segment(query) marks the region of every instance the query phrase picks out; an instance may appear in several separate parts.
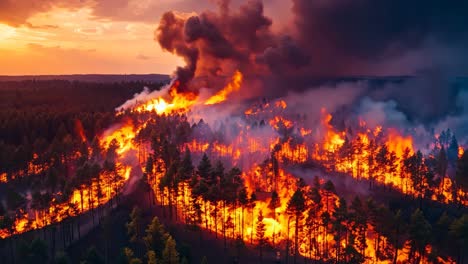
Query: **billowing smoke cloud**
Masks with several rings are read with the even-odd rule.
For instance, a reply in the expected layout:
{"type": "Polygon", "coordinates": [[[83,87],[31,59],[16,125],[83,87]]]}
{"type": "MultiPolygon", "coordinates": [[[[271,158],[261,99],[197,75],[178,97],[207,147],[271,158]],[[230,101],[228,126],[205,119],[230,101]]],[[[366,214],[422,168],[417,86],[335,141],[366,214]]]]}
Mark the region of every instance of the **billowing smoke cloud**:
{"type": "Polygon", "coordinates": [[[292,0],[292,20],[287,29],[279,32],[271,30],[273,21],[265,15],[262,2],[257,0],[244,2],[236,11],[230,5],[230,1],[221,0],[217,11],[206,11],[190,17],[183,17],[172,11],[164,14],[156,32],[156,39],[164,49],[185,58],[186,66],[177,69],[176,75],[183,83],[182,87],[197,91],[202,87],[220,88],[220,80],[229,76],[238,68],[245,76],[244,92],[259,96],[253,91],[260,87],[262,95],[269,97],[281,96],[293,91],[301,91],[322,86],[324,79],[351,76],[417,75],[419,78],[401,79],[396,82],[370,84],[368,94],[373,101],[395,102],[394,108],[405,113],[409,121],[427,122],[441,119],[457,110],[454,105],[459,89],[453,86],[453,76],[467,73],[468,64],[466,46],[468,42],[468,15],[468,3],[460,1],[417,0],[409,2],[404,0],[384,1],[363,0],[325,1],[292,0]]]}
{"type": "MultiPolygon", "coordinates": [[[[218,13],[210,12],[204,12],[196,16],[182,17],[173,12],[168,12],[163,15],[156,33],[156,38],[163,49],[174,53],[184,58],[187,66],[176,69],[176,75],[181,83],[181,89],[187,88],[187,84],[193,77],[204,78],[210,82],[218,83],[216,78],[229,76],[233,71],[238,69],[245,73],[258,73],[262,70],[256,68],[255,60],[258,55],[270,48],[274,38],[270,30],[271,20],[263,14],[263,4],[258,1],[252,1],[242,5],[237,12],[231,12],[229,8],[229,1],[220,1],[218,13]]],[[[198,89],[197,84],[191,83],[192,89],[198,89]]],[[[202,86],[210,86],[205,81],[202,86]]]]}
{"type": "Polygon", "coordinates": [[[461,92],[457,98],[456,105],[459,110],[456,114],[449,115],[435,125],[435,132],[438,133],[448,128],[449,128],[454,132],[458,139],[460,139],[462,144],[464,145],[468,144],[466,135],[468,135],[468,125],[467,127],[468,121],[468,80],[465,79],[460,85],[465,86],[465,89],[461,92]]]}
{"type": "MultiPolygon", "coordinates": [[[[315,68],[317,72],[321,72],[333,74],[361,74],[378,73],[384,69],[371,69],[384,60],[396,60],[409,53],[424,49],[431,39],[441,47],[461,48],[467,43],[468,35],[466,28],[468,21],[466,14],[468,10],[468,2],[462,1],[416,0],[410,2],[403,0],[382,1],[364,0],[357,1],[348,0],[315,1],[303,0],[294,0],[293,10],[295,14],[294,22],[298,31],[297,38],[303,47],[309,46],[309,50],[321,67],[315,68]]],[[[421,55],[436,59],[437,55],[426,53],[421,55]]],[[[458,60],[454,52],[451,59],[458,60]]],[[[424,58],[413,58],[417,60],[424,60],[424,58]]],[[[436,52],[436,46],[432,51],[436,52]]]]}
{"type": "MultiPolygon", "coordinates": [[[[236,12],[230,10],[228,0],[219,1],[218,13],[207,11],[196,16],[178,19],[175,26],[174,12],[165,13],[158,29],[158,40],[165,49],[173,51],[174,43],[197,49],[201,55],[197,64],[205,69],[199,71],[198,76],[210,71],[215,74],[222,70],[223,64],[208,63],[229,60],[239,67],[252,62],[266,66],[270,73],[288,74],[289,70],[298,75],[298,68],[306,68],[301,73],[313,74],[321,76],[365,75],[382,74],[386,75],[400,71],[387,67],[394,61],[420,60],[426,64],[431,61],[422,57],[428,55],[437,63],[444,59],[432,53],[441,53],[443,48],[459,52],[468,42],[468,33],[465,29],[468,24],[468,4],[460,1],[444,2],[433,0],[426,1],[418,0],[409,3],[403,0],[381,1],[364,0],[324,1],[292,0],[294,18],[288,32],[273,34],[271,30],[272,20],[264,15],[262,1],[248,1],[236,12]],[[389,60],[386,66],[381,62],[389,60]],[[423,49],[425,53],[417,53],[423,49]],[[169,38],[172,44],[168,45],[169,38]]],[[[420,69],[413,62],[414,69],[406,71],[411,74],[420,69]]],[[[459,62],[460,58],[453,53],[451,59],[459,62]]]]}

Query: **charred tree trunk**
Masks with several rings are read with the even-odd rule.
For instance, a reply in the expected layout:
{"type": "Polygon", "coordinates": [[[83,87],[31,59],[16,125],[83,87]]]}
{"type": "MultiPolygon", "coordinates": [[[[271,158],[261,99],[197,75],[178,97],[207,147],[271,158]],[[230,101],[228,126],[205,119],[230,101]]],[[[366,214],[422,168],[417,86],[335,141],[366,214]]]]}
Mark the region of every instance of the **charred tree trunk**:
{"type": "Polygon", "coordinates": [[[298,244],[299,236],[298,238],[299,232],[299,214],[296,214],[295,221],[296,219],[295,228],[295,235],[294,248],[295,252],[294,253],[294,264],[297,264],[297,260],[298,250],[299,249],[298,244]]]}
{"type": "Polygon", "coordinates": [[[285,252],[286,264],[288,264],[289,260],[289,246],[290,238],[289,234],[290,228],[289,229],[290,225],[290,217],[288,217],[287,232],[287,236],[285,252]]]}
{"type": "Polygon", "coordinates": [[[218,205],[216,202],[214,212],[215,229],[215,238],[218,238],[217,232],[218,230],[218,216],[217,218],[218,212],[218,205]]]}
{"type": "MultiPolygon", "coordinates": [[[[242,218],[241,223],[241,237],[243,241],[244,239],[244,206],[242,206],[241,211],[242,216],[240,217],[242,218]]],[[[274,237],[274,234],[273,235],[274,237]]]]}
{"type": "Polygon", "coordinates": [[[224,246],[225,250],[227,247],[226,230],[226,221],[225,217],[226,213],[226,204],[224,200],[223,203],[223,230],[224,246]]]}
{"type": "Polygon", "coordinates": [[[395,252],[393,260],[393,264],[396,264],[397,263],[398,251],[399,235],[399,228],[397,225],[396,231],[396,235],[394,244],[395,252]]]}

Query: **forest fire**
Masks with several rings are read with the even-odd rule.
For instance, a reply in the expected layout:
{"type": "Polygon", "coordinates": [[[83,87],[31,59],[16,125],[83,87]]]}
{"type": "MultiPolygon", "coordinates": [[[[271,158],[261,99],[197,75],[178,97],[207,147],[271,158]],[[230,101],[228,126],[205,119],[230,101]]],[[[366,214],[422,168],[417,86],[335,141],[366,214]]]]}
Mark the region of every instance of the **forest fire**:
{"type": "MultiPolygon", "coordinates": [[[[236,123],[236,133],[228,139],[212,137],[218,131],[213,131],[203,122],[196,124],[197,135],[178,147],[181,157],[168,158],[158,150],[152,154],[146,175],[158,202],[169,210],[169,216],[191,225],[199,225],[226,239],[240,239],[250,243],[263,239],[275,248],[285,248],[292,254],[296,252],[311,259],[324,260],[340,259],[344,261],[351,261],[342,254],[351,247],[367,262],[392,263],[393,254],[386,261],[382,250],[394,252],[396,260],[403,262],[410,258],[427,259],[431,249],[416,251],[408,242],[400,249],[380,233],[379,228],[370,222],[352,218],[343,218],[334,224],[347,231],[338,236],[330,228],[332,221],[338,221],[340,214],[348,214],[347,201],[339,197],[330,181],[316,177],[310,186],[287,171],[289,165],[305,165],[317,161],[328,173],[341,172],[359,180],[366,180],[371,188],[377,185],[396,190],[404,194],[435,200],[444,203],[456,202],[450,191],[453,187],[451,179],[445,176],[439,185],[421,178],[418,183],[413,171],[415,165],[421,172],[428,169],[424,159],[416,151],[411,135],[402,135],[396,128],[379,126],[372,129],[366,128],[366,122],[361,120],[354,134],[337,130],[331,125],[332,117],[324,107],[321,113],[321,120],[316,128],[300,126],[303,121],[286,117],[288,102],[282,99],[272,102],[265,102],[244,111],[246,123],[236,123]],[[201,159],[197,169],[191,168],[191,154],[197,159],[201,159]],[[179,186],[175,189],[166,183],[175,177],[179,179],[179,186]],[[226,170],[223,164],[240,167],[226,170]],[[259,239],[259,224],[264,231],[259,239]],[[211,165],[209,158],[220,161],[211,165]]],[[[224,100],[228,94],[239,89],[241,74],[236,72],[231,82],[220,92],[203,103],[208,107],[224,100]]],[[[360,214],[362,210],[370,210],[376,205],[364,203],[357,198],[350,205],[351,214],[360,214]]],[[[184,111],[189,117],[191,111],[184,111]]]]}
{"type": "MultiPolygon", "coordinates": [[[[97,160],[102,155],[106,155],[106,163],[115,160],[115,163],[110,163],[104,164],[101,170],[99,163],[87,164],[76,172],[76,177],[82,177],[86,180],[75,189],[71,190],[69,196],[62,193],[55,194],[51,197],[40,193],[33,197],[27,212],[18,212],[11,229],[4,229],[0,230],[0,238],[4,238],[36,229],[42,228],[49,225],[63,221],[65,219],[82,214],[88,211],[92,211],[94,216],[94,209],[106,204],[116,196],[119,195],[126,181],[129,179],[131,171],[131,165],[124,161],[123,157],[136,148],[133,141],[136,132],[132,122],[128,121],[110,130],[105,132],[99,140],[101,143],[94,149],[89,147],[85,150],[90,153],[79,153],[79,156],[88,155],[95,157],[97,160]]],[[[80,136],[85,135],[81,131],[80,136]]],[[[45,169],[42,165],[40,169],[45,169]]],[[[38,158],[36,154],[35,159],[38,158]]]]}
{"type": "Polygon", "coordinates": [[[0,30],[7,29],[7,35],[0,33],[0,52],[6,66],[0,69],[0,256],[2,263],[284,263],[423,264],[468,263],[468,64],[466,58],[468,43],[468,5],[462,1],[417,0],[410,4],[403,0],[325,1],[296,0],[282,1],[246,0],[187,1],[88,1],[33,1],[32,6],[15,0],[0,4],[0,30]]]}
{"type": "MultiPolygon", "coordinates": [[[[393,259],[403,262],[411,258],[427,259],[431,252],[430,248],[418,250],[407,241],[402,246],[388,239],[373,220],[358,218],[363,212],[376,213],[376,203],[355,198],[352,202],[342,198],[328,178],[338,173],[353,178],[358,185],[368,184],[369,190],[382,186],[419,199],[428,199],[444,203],[467,204],[465,192],[454,187],[453,180],[444,173],[428,179],[430,156],[424,156],[416,150],[412,136],[403,134],[397,129],[383,124],[368,129],[366,120],[358,117],[358,125],[352,129],[338,130],[332,123],[334,116],[322,107],[318,120],[312,127],[305,116],[295,112],[287,98],[261,101],[240,112],[241,120],[226,118],[215,128],[201,120],[190,125],[187,120],[197,118],[200,114],[191,116],[192,108],[204,110],[222,102],[229,103],[228,97],[241,88],[243,75],[237,70],[228,84],[221,90],[204,101],[191,92],[178,92],[178,80],[157,93],[158,97],[149,98],[145,101],[132,100],[128,113],[116,112],[123,121],[106,130],[97,141],[89,145],[81,127],[78,132],[86,147],[86,153],[78,153],[102,162],[87,165],[76,172],[77,176],[87,178],[67,196],[59,195],[52,196],[46,205],[18,213],[11,230],[2,229],[0,233],[2,238],[40,228],[97,208],[107,203],[119,194],[130,177],[133,164],[128,162],[129,158],[137,159],[137,167],[146,164],[145,178],[160,205],[173,217],[189,225],[197,225],[227,239],[239,239],[252,244],[269,245],[275,249],[284,249],[286,255],[301,255],[310,259],[346,262],[359,257],[363,262],[394,263],[393,259]],[[289,170],[294,167],[306,169],[310,166],[321,169],[319,175],[308,175],[303,179],[289,170]],[[196,169],[192,166],[192,156],[200,162],[196,169]],[[344,254],[351,249],[354,255],[344,254]],[[146,149],[153,149],[147,154],[146,149]]],[[[463,149],[457,147],[457,157],[463,156],[463,149]]]]}

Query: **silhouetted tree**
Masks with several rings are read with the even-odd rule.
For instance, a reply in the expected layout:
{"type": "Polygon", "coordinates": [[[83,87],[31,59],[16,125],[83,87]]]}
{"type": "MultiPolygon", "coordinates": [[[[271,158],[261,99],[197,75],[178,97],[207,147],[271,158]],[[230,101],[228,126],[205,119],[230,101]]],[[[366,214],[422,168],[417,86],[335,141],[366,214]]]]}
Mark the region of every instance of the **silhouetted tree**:
{"type": "Polygon", "coordinates": [[[416,210],[411,216],[409,228],[409,237],[411,248],[408,261],[414,261],[414,263],[419,263],[421,258],[424,257],[426,245],[429,243],[431,236],[431,230],[432,228],[430,224],[425,218],[422,211],[420,209],[416,209],[416,210]],[[417,253],[417,256],[414,254],[417,253]]]}
{"type": "Polygon", "coordinates": [[[457,244],[459,247],[457,262],[458,263],[464,263],[465,259],[466,252],[468,252],[468,214],[464,214],[459,218],[454,221],[450,226],[450,233],[456,240],[457,244]]]}
{"type": "Polygon", "coordinates": [[[263,216],[262,211],[259,211],[258,218],[257,216],[256,232],[257,246],[259,250],[260,263],[263,263],[263,249],[265,246],[267,242],[266,241],[265,235],[266,227],[264,223],[263,222],[263,216]]]}
{"type": "Polygon", "coordinates": [[[304,212],[306,208],[304,195],[300,189],[299,189],[294,192],[294,193],[288,202],[287,211],[288,214],[294,216],[295,220],[295,245],[294,243],[295,250],[294,259],[294,263],[297,263],[297,258],[299,246],[298,242],[299,238],[299,233],[300,223],[302,219],[303,213],[304,212]]]}

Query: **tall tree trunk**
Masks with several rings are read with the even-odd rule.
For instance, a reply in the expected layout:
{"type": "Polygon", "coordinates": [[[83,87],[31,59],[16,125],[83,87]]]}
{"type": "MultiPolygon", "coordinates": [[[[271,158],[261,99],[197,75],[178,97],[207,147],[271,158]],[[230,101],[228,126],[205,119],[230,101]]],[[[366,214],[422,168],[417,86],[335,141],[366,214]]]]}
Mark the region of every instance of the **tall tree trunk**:
{"type": "Polygon", "coordinates": [[[81,213],[82,213],[84,209],[84,205],[83,194],[84,196],[83,192],[83,189],[80,185],[79,189],[80,188],[79,190],[80,194],[81,211],[81,213]]]}
{"type": "Polygon", "coordinates": [[[296,214],[295,233],[295,239],[294,250],[295,248],[294,257],[294,264],[297,264],[298,247],[298,240],[299,222],[299,214],[296,214]]]}
{"type": "Polygon", "coordinates": [[[172,220],[173,209],[172,190],[172,189],[168,187],[167,189],[168,193],[168,197],[169,209],[169,219],[172,220]]]}
{"type": "Polygon", "coordinates": [[[226,213],[226,204],[224,200],[223,203],[223,226],[222,224],[223,230],[224,246],[225,250],[227,248],[226,231],[226,221],[225,217],[226,213]]]}
{"type": "Polygon", "coordinates": [[[209,215],[207,207],[207,202],[204,198],[203,200],[204,207],[205,223],[205,227],[208,231],[209,233],[208,222],[208,217],[209,215]]]}
{"type": "Polygon", "coordinates": [[[287,232],[287,236],[285,252],[286,264],[288,264],[289,260],[289,246],[290,238],[289,234],[290,228],[290,217],[288,217],[287,232]]]}
{"type": "Polygon", "coordinates": [[[398,245],[399,241],[398,243],[399,237],[399,229],[397,226],[396,233],[394,248],[395,246],[395,252],[393,260],[393,264],[396,264],[397,263],[398,251],[398,245]]]}
{"type": "Polygon", "coordinates": [[[92,192],[92,181],[91,181],[89,189],[88,198],[88,206],[89,208],[87,209],[91,210],[92,217],[93,223],[93,227],[95,223],[95,218],[93,205],[92,192]]]}
{"type": "Polygon", "coordinates": [[[251,227],[251,231],[250,244],[253,244],[253,240],[254,226],[254,208],[252,208],[252,212],[251,227]]]}
{"type": "Polygon", "coordinates": [[[242,206],[241,212],[242,216],[241,225],[241,237],[243,241],[244,239],[244,206],[242,206]]]}

